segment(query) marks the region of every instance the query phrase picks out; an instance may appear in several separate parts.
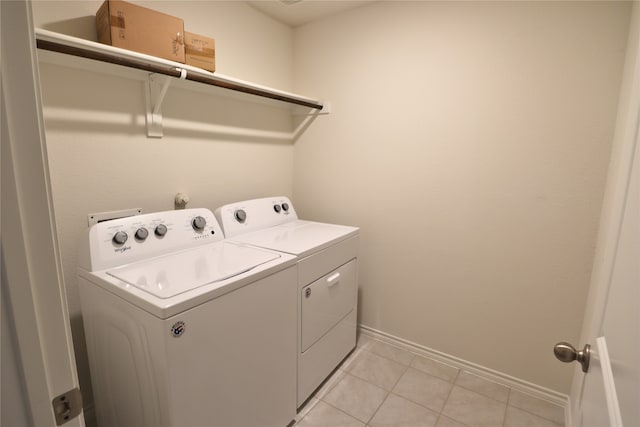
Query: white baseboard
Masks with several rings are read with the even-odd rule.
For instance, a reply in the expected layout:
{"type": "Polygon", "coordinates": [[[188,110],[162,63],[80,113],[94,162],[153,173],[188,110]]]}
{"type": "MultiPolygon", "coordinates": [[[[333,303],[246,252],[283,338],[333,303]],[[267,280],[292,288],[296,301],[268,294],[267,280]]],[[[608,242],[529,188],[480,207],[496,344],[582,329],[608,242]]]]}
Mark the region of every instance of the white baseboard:
{"type": "Polygon", "coordinates": [[[531,395],[562,407],[565,409],[566,426],[570,426],[570,410],[569,399],[567,395],[552,390],[483,366],[429,348],[392,335],[372,328],[365,325],[359,324],[359,332],[370,337],[407,350],[415,354],[421,355],[464,370],[515,390],[531,395]]]}

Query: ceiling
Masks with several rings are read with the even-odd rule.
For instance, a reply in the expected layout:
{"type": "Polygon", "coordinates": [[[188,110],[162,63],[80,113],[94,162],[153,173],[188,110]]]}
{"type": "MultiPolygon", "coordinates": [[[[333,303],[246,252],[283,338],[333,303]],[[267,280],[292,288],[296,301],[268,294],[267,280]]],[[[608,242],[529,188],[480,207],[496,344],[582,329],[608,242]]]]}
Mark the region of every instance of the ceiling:
{"type": "Polygon", "coordinates": [[[271,17],[283,23],[292,27],[296,27],[332,15],[364,5],[372,2],[374,0],[303,0],[299,1],[293,0],[259,0],[255,1],[247,1],[247,3],[271,17]]]}

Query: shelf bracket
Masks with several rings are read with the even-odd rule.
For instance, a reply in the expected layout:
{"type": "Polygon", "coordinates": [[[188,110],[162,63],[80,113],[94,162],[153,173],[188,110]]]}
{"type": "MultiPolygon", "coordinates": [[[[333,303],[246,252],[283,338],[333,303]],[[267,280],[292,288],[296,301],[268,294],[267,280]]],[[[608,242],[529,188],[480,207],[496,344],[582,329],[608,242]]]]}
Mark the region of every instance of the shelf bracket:
{"type": "MultiPolygon", "coordinates": [[[[160,74],[153,73],[148,75],[147,83],[145,86],[146,110],[147,137],[162,138],[163,134],[161,106],[171,81],[172,77],[160,74]]],[[[186,79],[187,70],[178,68],[181,80],[186,79]]]]}
{"type": "Polygon", "coordinates": [[[318,114],[323,115],[327,115],[331,113],[331,103],[327,101],[326,101],[322,103],[322,108],[318,113],[318,114]]]}

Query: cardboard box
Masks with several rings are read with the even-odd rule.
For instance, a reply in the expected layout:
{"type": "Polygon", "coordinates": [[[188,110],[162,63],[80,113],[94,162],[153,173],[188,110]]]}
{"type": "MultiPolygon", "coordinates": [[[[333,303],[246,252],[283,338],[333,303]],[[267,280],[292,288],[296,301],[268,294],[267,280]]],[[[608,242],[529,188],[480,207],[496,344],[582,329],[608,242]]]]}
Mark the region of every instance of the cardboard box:
{"type": "Polygon", "coordinates": [[[201,68],[212,72],[215,71],[215,44],[214,39],[200,35],[188,32],[185,32],[184,40],[185,44],[186,57],[185,64],[201,68]]]}
{"type": "Polygon", "coordinates": [[[184,21],[179,18],[119,0],[106,0],[96,14],[96,23],[99,42],[110,45],[178,62],[185,63],[184,32],[184,21]]]}

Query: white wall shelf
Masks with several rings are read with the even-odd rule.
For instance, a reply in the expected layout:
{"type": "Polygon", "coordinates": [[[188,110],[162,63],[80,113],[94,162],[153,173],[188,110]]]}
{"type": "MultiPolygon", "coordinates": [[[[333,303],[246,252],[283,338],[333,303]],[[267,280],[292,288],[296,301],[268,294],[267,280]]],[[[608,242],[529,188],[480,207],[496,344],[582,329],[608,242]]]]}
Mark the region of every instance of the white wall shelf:
{"type": "MultiPolygon", "coordinates": [[[[242,98],[250,102],[259,102],[263,100],[278,106],[288,105],[292,107],[292,114],[314,117],[319,114],[328,114],[329,104],[310,98],[211,72],[192,66],[156,57],[41,29],[36,29],[36,37],[39,59],[45,62],[95,71],[115,73],[122,76],[146,80],[147,122],[147,136],[152,137],[163,137],[161,106],[169,85],[181,81],[188,81],[191,89],[205,91],[211,86],[240,94],[242,98]],[[111,68],[105,67],[105,63],[115,65],[111,68]]],[[[306,120],[287,137],[295,139],[308,124],[306,120]]]]}

